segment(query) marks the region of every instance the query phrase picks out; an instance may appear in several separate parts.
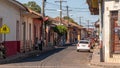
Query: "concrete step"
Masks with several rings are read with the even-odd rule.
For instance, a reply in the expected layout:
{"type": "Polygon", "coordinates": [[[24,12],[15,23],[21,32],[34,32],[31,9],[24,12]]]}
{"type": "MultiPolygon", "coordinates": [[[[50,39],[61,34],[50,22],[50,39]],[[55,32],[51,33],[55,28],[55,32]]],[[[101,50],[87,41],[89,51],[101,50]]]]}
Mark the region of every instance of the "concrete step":
{"type": "MultiPolygon", "coordinates": [[[[109,61],[109,63],[120,63],[120,58],[110,58],[109,61]]],[[[119,65],[120,67],[120,64],[119,65]]]]}
{"type": "Polygon", "coordinates": [[[113,54],[113,58],[117,58],[120,59],[120,54],[113,54]]]}

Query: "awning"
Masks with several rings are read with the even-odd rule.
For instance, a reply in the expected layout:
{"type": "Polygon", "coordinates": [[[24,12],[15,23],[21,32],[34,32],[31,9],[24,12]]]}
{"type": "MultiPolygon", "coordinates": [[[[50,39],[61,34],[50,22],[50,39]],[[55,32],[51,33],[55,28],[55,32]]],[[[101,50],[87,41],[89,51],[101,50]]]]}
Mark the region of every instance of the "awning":
{"type": "Polygon", "coordinates": [[[92,15],[98,15],[99,13],[99,9],[98,0],[87,0],[87,1],[89,8],[90,11],[92,15]]]}
{"type": "MultiPolygon", "coordinates": [[[[91,0],[92,5],[91,7],[94,8],[99,8],[98,5],[98,0],[91,0]]],[[[89,0],[89,1],[90,1],[90,0],[89,0]]]]}

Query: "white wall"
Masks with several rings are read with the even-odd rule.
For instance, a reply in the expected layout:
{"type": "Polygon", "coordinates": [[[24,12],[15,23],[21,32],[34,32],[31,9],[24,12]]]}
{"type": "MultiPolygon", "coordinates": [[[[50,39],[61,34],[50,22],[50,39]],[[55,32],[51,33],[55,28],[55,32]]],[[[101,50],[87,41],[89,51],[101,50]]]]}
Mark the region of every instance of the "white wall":
{"type": "Polygon", "coordinates": [[[115,3],[115,1],[105,1],[105,5],[104,8],[105,6],[104,11],[104,20],[103,25],[104,23],[103,32],[103,36],[104,34],[103,39],[103,44],[105,47],[105,61],[107,62],[108,61],[110,57],[109,58],[110,54],[110,38],[111,40],[110,35],[110,30],[111,32],[110,27],[110,11],[116,10],[120,9],[118,7],[118,3],[115,3]]]}
{"type": "Polygon", "coordinates": [[[0,18],[3,18],[3,24],[6,24],[10,29],[10,33],[6,35],[6,40],[8,41],[12,41],[16,40],[16,28],[15,25],[16,27],[16,22],[17,20],[20,21],[20,12],[18,8],[16,7],[14,7],[16,6],[10,3],[5,0],[0,0],[0,18]]]}

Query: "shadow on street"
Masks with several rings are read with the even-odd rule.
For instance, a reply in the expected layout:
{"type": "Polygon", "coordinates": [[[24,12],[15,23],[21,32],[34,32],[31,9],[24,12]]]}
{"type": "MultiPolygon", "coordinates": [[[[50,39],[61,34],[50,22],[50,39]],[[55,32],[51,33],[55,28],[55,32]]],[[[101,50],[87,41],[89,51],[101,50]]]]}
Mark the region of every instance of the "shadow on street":
{"type": "Polygon", "coordinates": [[[38,54],[37,54],[33,56],[32,56],[22,59],[14,61],[12,61],[11,63],[7,63],[5,64],[17,63],[30,62],[35,62],[43,60],[50,56],[59,52],[67,48],[68,47],[70,46],[69,45],[65,46],[59,47],[49,51],[38,54]]]}

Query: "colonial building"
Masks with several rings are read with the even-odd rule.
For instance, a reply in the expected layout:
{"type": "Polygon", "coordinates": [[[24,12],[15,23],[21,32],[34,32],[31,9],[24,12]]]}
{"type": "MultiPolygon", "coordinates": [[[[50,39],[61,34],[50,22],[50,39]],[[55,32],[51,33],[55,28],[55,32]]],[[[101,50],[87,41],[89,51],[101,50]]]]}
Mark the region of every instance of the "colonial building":
{"type": "Polygon", "coordinates": [[[66,26],[67,28],[67,33],[63,36],[62,37],[60,41],[59,41],[61,46],[62,45],[73,43],[81,39],[81,32],[82,34],[82,35],[86,35],[83,28],[81,27],[83,26],[80,26],[74,23],[69,22],[69,24],[67,20],[62,19],[62,23],[60,23],[60,18],[59,17],[55,18],[51,18],[49,16],[47,21],[49,21],[48,24],[50,25],[46,25],[46,29],[47,29],[46,33],[47,35],[45,36],[49,38],[46,38],[46,40],[47,42],[45,43],[49,44],[49,43],[53,45],[57,39],[58,38],[58,34],[54,32],[55,31],[51,28],[61,24],[62,25],[66,26]]]}
{"type": "MultiPolygon", "coordinates": [[[[19,49],[20,47],[20,37],[21,39],[20,35],[21,36],[20,32],[21,32],[20,28],[21,29],[20,25],[22,25],[22,17],[21,19],[23,12],[26,12],[26,8],[19,3],[15,1],[11,0],[0,0],[0,26],[1,28],[3,24],[5,24],[10,28],[10,32],[11,33],[7,34],[6,35],[5,45],[7,49],[7,56],[13,55],[20,51],[19,49]]],[[[3,34],[0,34],[0,41],[4,41],[4,39],[3,34]]]]}
{"type": "Polygon", "coordinates": [[[17,53],[24,52],[28,51],[33,49],[34,39],[36,37],[40,38],[41,34],[40,36],[41,22],[43,22],[39,20],[42,20],[40,19],[41,15],[33,11],[31,11],[23,5],[20,3],[14,0],[0,0],[0,26],[1,28],[3,24],[6,24],[10,29],[10,33],[6,34],[4,39],[4,36],[1,32],[0,37],[0,42],[3,41],[5,41],[5,46],[7,50],[7,56],[16,55],[17,53]],[[35,26],[37,22],[37,24],[39,25],[35,26]],[[39,21],[36,21],[37,18],[39,21]],[[36,26],[36,30],[35,28],[36,26]]]}
{"type": "Polygon", "coordinates": [[[41,15],[40,14],[35,12],[36,11],[29,10],[31,9],[25,8],[27,9],[27,13],[22,14],[22,18],[21,16],[22,20],[21,31],[21,51],[25,51],[24,52],[26,51],[33,50],[36,40],[36,38],[41,39],[42,29],[42,24],[43,20],[41,15]]]}
{"type": "MultiPolygon", "coordinates": [[[[105,62],[120,63],[120,29],[119,18],[120,20],[119,14],[120,4],[119,0],[100,0],[101,3],[100,4],[98,8],[98,0],[96,2],[92,0],[87,0],[89,5],[89,7],[92,7],[93,5],[95,6],[97,2],[96,10],[97,8],[98,10],[94,11],[92,11],[90,12],[94,14],[94,12],[97,13],[95,12],[100,10],[99,9],[101,9],[101,14],[100,12],[101,17],[100,19],[101,25],[99,26],[101,26],[103,30],[102,29],[102,33],[103,47],[102,45],[103,51],[103,55],[104,55],[103,57],[105,62]],[[89,4],[91,3],[92,5],[89,4]],[[101,8],[99,8],[100,6],[101,8]]],[[[90,11],[91,10],[94,8],[90,8],[90,11]]]]}
{"type": "MultiPolygon", "coordinates": [[[[67,33],[64,38],[66,38],[63,43],[66,44],[74,43],[75,42],[79,40],[80,40],[82,35],[81,36],[82,26],[79,25],[72,22],[68,22],[68,20],[66,20],[62,19],[62,24],[66,26],[68,28],[67,33]]],[[[60,21],[59,18],[55,18],[57,19],[55,20],[59,22],[60,21]]]]}

